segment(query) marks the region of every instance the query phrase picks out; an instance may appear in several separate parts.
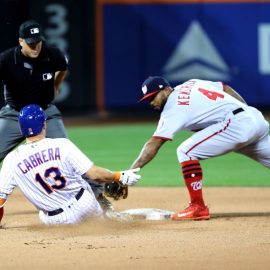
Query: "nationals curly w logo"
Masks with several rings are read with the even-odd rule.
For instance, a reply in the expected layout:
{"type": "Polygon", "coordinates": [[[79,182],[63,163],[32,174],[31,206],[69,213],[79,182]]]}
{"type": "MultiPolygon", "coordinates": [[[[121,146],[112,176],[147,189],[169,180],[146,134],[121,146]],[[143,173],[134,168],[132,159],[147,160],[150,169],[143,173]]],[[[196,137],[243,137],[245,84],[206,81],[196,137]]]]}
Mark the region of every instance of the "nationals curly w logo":
{"type": "Polygon", "coordinates": [[[194,191],[202,189],[202,181],[197,181],[199,182],[192,182],[191,185],[193,189],[194,190],[196,190],[194,191]]]}

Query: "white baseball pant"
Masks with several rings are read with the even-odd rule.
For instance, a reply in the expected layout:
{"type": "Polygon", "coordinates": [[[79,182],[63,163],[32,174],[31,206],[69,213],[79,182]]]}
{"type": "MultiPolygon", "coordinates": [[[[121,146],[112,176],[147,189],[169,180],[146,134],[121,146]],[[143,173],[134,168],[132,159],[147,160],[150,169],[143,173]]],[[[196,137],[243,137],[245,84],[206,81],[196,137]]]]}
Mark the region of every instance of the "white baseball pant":
{"type": "Polygon", "coordinates": [[[76,224],[89,217],[102,217],[103,211],[100,206],[94,195],[93,191],[90,189],[87,190],[85,189],[80,199],[78,201],[75,197],[71,200],[65,205],[60,207],[64,210],[62,213],[56,215],[50,216],[46,213],[42,211],[39,212],[39,215],[41,222],[47,225],[66,224],[76,224]]]}
{"type": "Polygon", "coordinates": [[[248,109],[235,115],[233,113],[229,113],[222,122],[214,124],[194,134],[177,148],[177,154],[179,163],[190,160],[202,160],[217,156],[219,156],[227,153],[233,151],[243,154],[257,161],[270,169],[270,148],[269,125],[262,115],[258,110],[249,107],[248,109]]]}

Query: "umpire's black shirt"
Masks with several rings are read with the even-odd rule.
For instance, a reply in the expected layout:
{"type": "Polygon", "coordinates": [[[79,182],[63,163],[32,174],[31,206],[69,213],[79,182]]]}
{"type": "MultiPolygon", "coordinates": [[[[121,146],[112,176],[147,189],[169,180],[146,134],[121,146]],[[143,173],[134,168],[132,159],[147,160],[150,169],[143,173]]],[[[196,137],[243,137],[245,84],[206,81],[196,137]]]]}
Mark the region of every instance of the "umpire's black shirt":
{"type": "Polygon", "coordinates": [[[53,101],[55,92],[54,85],[54,80],[55,72],[60,71],[65,71],[67,68],[67,60],[64,54],[57,48],[49,45],[43,42],[41,51],[37,59],[33,59],[25,56],[21,53],[21,47],[19,46],[7,50],[0,54],[0,80],[4,85],[4,95],[6,104],[7,104],[19,111],[23,107],[29,104],[37,104],[45,109],[53,101]]]}

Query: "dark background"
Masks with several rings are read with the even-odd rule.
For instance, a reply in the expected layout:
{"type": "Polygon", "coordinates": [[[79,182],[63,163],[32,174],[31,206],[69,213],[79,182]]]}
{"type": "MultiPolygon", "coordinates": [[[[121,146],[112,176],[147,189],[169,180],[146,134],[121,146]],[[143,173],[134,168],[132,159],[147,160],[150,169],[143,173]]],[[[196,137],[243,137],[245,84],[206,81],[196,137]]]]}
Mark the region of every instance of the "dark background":
{"type": "MultiPolygon", "coordinates": [[[[69,73],[61,89],[61,95],[56,101],[60,109],[64,112],[72,114],[96,111],[95,82],[95,39],[94,24],[95,20],[94,15],[94,1],[79,1],[71,0],[67,1],[23,0],[0,0],[0,34],[1,38],[0,47],[0,52],[18,44],[18,29],[21,23],[29,19],[35,19],[41,24],[46,38],[48,42],[56,45],[66,52],[70,61],[69,73]]],[[[1,88],[0,103],[3,104],[3,96],[1,88]]]]}
{"type": "MultiPolygon", "coordinates": [[[[111,116],[115,115],[153,117],[153,113],[146,104],[139,105],[137,101],[142,95],[140,90],[142,81],[150,75],[157,75],[166,77],[173,86],[191,78],[197,78],[213,80],[221,80],[229,84],[234,88],[246,99],[248,103],[266,112],[270,107],[270,53],[270,41],[270,0],[263,3],[254,0],[247,3],[230,3],[230,1],[199,1],[191,3],[182,1],[150,0],[138,0],[138,5],[135,1],[123,0],[57,0],[53,1],[39,0],[0,0],[0,52],[18,44],[18,29],[20,24],[29,19],[36,19],[41,25],[48,42],[56,45],[66,53],[70,61],[69,73],[61,88],[61,94],[55,101],[65,116],[81,115],[86,116],[111,116]],[[208,49],[203,46],[197,46],[197,52],[187,45],[182,56],[174,57],[180,64],[174,69],[176,81],[171,76],[164,68],[166,64],[176,50],[177,46],[182,44],[194,21],[198,23],[207,38],[227,66],[228,70],[223,70],[216,66],[212,66],[214,57],[208,49]],[[259,34],[261,25],[266,27],[264,55],[269,68],[262,72],[260,66],[260,41],[259,34]],[[186,68],[196,67],[200,67],[199,72],[193,70],[184,76],[186,68]],[[186,55],[196,52],[194,58],[185,59],[186,55]],[[229,76],[228,81],[223,75],[229,76]],[[202,55],[207,56],[203,60],[202,55]]],[[[202,44],[199,35],[193,35],[193,39],[190,44],[195,43],[202,44]]],[[[0,105],[3,105],[3,94],[0,90],[0,105]]]]}

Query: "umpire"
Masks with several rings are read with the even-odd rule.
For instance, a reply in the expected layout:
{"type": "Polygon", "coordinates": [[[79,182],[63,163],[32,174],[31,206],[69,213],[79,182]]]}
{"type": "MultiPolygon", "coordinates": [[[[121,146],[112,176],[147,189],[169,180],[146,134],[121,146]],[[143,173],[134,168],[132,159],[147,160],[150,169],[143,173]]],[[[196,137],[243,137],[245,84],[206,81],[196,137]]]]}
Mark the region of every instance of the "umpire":
{"type": "MultiPolygon", "coordinates": [[[[0,162],[4,159],[7,154],[20,143],[24,140],[19,127],[18,119],[19,111],[25,106],[29,104],[36,104],[43,108],[47,117],[47,128],[46,137],[51,138],[67,138],[67,133],[60,112],[53,102],[59,92],[60,86],[64,79],[67,73],[68,63],[67,58],[58,48],[48,45],[44,40],[39,23],[33,20],[29,20],[21,24],[19,31],[19,45],[5,51],[0,54],[0,81],[4,89],[5,106],[0,111],[0,162]]],[[[103,194],[104,186],[87,179],[104,211],[108,211],[108,217],[115,219],[121,219],[121,214],[114,211],[112,204],[106,198],[103,194]]]]}
{"type": "Polygon", "coordinates": [[[23,23],[19,29],[19,45],[5,51],[0,54],[0,79],[3,85],[4,91],[5,106],[0,110],[0,135],[1,139],[0,146],[0,162],[15,147],[24,140],[19,128],[18,119],[19,111],[25,106],[29,104],[37,104],[45,110],[48,120],[48,124],[47,137],[52,138],[68,137],[59,111],[56,106],[52,103],[67,73],[68,62],[66,57],[58,48],[50,46],[44,42],[40,26],[36,21],[31,20],[23,23]]]}

